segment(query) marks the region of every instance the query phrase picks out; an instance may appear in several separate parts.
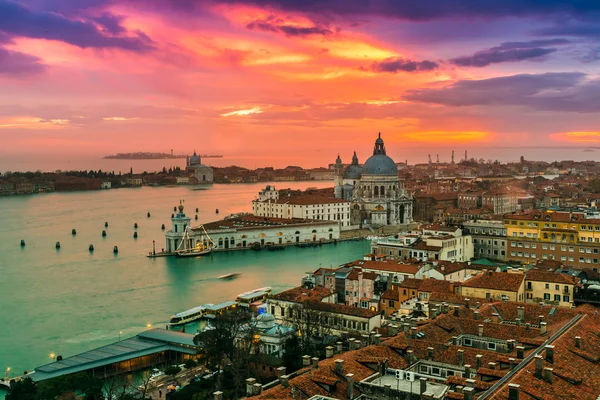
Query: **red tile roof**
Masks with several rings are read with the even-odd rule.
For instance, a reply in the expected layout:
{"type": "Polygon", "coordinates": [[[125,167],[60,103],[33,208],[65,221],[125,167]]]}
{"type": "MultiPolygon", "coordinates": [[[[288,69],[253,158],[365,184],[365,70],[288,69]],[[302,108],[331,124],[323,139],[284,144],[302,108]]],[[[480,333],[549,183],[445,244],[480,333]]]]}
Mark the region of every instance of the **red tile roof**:
{"type": "Polygon", "coordinates": [[[316,286],[312,289],[308,289],[301,286],[291,289],[272,295],[270,299],[287,301],[291,302],[300,303],[308,301],[321,301],[332,294],[330,290],[324,287],[320,286],[316,286]]]}
{"type": "Polygon", "coordinates": [[[424,279],[418,289],[419,292],[424,292],[431,293],[435,292],[444,293],[452,293],[452,288],[453,284],[451,282],[429,278],[430,279],[424,279]]]}
{"type": "Polygon", "coordinates": [[[381,313],[379,311],[355,307],[351,306],[347,306],[343,304],[326,303],[322,302],[312,301],[306,304],[306,306],[311,309],[321,311],[348,315],[365,318],[371,318],[379,315],[381,313]]]}
{"type": "Polygon", "coordinates": [[[515,273],[493,272],[489,271],[475,276],[462,283],[462,287],[465,287],[500,290],[514,292],[518,292],[525,277],[523,274],[515,273]]]}
{"type": "Polygon", "coordinates": [[[551,272],[544,270],[532,269],[527,271],[525,279],[531,281],[544,282],[548,282],[567,285],[576,285],[581,279],[569,275],[551,272]]]}

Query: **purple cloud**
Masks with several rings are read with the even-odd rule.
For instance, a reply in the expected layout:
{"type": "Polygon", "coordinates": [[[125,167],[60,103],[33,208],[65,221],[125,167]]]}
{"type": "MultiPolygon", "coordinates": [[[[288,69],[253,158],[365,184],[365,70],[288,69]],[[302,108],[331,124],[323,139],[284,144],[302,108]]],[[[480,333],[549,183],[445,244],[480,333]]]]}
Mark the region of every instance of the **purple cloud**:
{"type": "Polygon", "coordinates": [[[262,7],[268,6],[291,12],[301,12],[318,16],[330,15],[347,16],[363,16],[372,15],[417,21],[423,21],[451,17],[477,17],[494,18],[510,16],[531,16],[564,14],[575,16],[587,16],[592,12],[600,11],[600,2],[593,0],[572,0],[568,2],[560,0],[455,0],[423,0],[416,2],[392,0],[375,0],[371,1],[357,0],[216,0],[225,3],[247,4],[262,7]]]}
{"type": "Polygon", "coordinates": [[[545,111],[574,112],[600,112],[600,80],[589,80],[585,74],[572,72],[563,73],[525,74],[478,80],[462,80],[442,88],[412,90],[403,98],[410,101],[438,104],[454,107],[467,106],[522,106],[545,111]]]}
{"type": "Polygon", "coordinates": [[[416,61],[394,57],[390,57],[380,62],[374,62],[369,68],[371,71],[392,73],[403,72],[417,72],[430,71],[438,68],[440,66],[435,62],[426,60],[422,61],[416,61]]]}
{"type": "MultiPolygon", "coordinates": [[[[135,36],[108,36],[98,30],[94,22],[78,20],[71,20],[60,14],[46,11],[35,11],[17,3],[5,0],[0,0],[0,30],[9,35],[62,41],[83,48],[119,48],[139,52],[145,52],[154,48],[154,43],[148,36],[138,31],[135,36]]],[[[111,18],[104,16],[104,24],[98,22],[109,32],[116,29],[114,24],[116,20],[112,18],[112,25],[107,21],[111,18]]]]}
{"type": "Polygon", "coordinates": [[[30,55],[15,51],[13,51],[0,47],[0,75],[29,75],[43,72],[48,67],[43,64],[39,58],[30,55]]]}
{"type": "Polygon", "coordinates": [[[124,16],[114,15],[106,12],[101,15],[97,17],[90,17],[89,19],[97,23],[102,26],[102,28],[111,34],[116,35],[125,34],[126,30],[122,24],[125,18],[124,16]]]}
{"type": "Polygon", "coordinates": [[[571,43],[565,39],[549,39],[547,40],[535,40],[524,42],[505,42],[498,46],[488,49],[475,52],[473,55],[458,57],[450,60],[451,63],[460,66],[483,67],[496,63],[515,62],[519,61],[536,59],[538,60],[544,56],[557,51],[557,48],[545,48],[539,46],[560,45],[571,43]]]}
{"type": "Polygon", "coordinates": [[[308,27],[304,27],[292,25],[283,25],[281,20],[277,20],[276,23],[271,23],[269,20],[256,20],[246,25],[246,28],[252,30],[261,30],[267,32],[279,32],[283,33],[287,36],[295,37],[299,37],[313,35],[318,35],[325,36],[333,34],[333,31],[327,28],[319,26],[308,27]]]}

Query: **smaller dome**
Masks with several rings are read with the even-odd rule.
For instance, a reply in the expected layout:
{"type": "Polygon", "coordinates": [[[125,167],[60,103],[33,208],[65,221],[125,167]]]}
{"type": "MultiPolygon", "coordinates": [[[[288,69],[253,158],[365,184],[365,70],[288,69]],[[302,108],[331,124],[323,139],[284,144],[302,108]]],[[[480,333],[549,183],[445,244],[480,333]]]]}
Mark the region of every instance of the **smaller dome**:
{"type": "Polygon", "coordinates": [[[257,328],[262,329],[269,329],[274,327],[275,323],[275,319],[273,315],[269,313],[263,313],[256,318],[257,322],[257,328]]]}
{"type": "Polygon", "coordinates": [[[347,167],[345,172],[344,173],[344,179],[360,179],[362,175],[362,167],[358,165],[351,165],[347,167]]]}
{"type": "Polygon", "coordinates": [[[189,161],[190,165],[195,165],[200,164],[201,161],[199,156],[195,153],[197,152],[195,150],[194,153],[192,157],[190,157],[189,161]]]}
{"type": "Polygon", "coordinates": [[[342,161],[340,155],[338,154],[336,161],[336,166],[342,166],[342,161]]]}

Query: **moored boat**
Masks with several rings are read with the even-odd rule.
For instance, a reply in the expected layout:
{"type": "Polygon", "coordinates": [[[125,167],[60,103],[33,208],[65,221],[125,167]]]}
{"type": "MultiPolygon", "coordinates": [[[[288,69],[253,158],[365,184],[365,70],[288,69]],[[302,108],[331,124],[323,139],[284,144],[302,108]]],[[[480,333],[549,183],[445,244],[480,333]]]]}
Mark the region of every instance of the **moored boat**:
{"type": "Polygon", "coordinates": [[[218,279],[227,280],[233,279],[238,277],[241,273],[237,273],[237,272],[235,273],[231,273],[219,276],[218,279]]]}
{"type": "Polygon", "coordinates": [[[200,239],[196,239],[192,239],[189,234],[190,227],[188,226],[185,231],[183,237],[179,246],[175,252],[176,257],[194,257],[206,255],[210,253],[215,247],[215,245],[213,241],[208,234],[202,225],[199,227],[203,230],[203,234],[200,239]],[[192,242],[195,240],[195,246],[192,242]]]}
{"type": "Polygon", "coordinates": [[[192,322],[198,320],[202,318],[206,310],[207,305],[202,305],[197,307],[172,315],[168,324],[169,327],[183,325],[187,323],[192,322]]]}

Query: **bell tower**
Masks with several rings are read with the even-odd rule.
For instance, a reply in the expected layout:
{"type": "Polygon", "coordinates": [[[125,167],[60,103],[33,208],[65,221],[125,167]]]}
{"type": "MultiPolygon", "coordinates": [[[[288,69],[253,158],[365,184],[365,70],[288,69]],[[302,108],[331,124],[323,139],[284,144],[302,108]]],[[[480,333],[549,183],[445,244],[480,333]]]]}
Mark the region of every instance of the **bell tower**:
{"type": "Polygon", "coordinates": [[[343,178],[343,166],[342,161],[339,154],[338,155],[334,168],[335,177],[334,182],[335,182],[334,187],[334,194],[335,198],[342,198],[343,194],[342,192],[343,178]]]}

